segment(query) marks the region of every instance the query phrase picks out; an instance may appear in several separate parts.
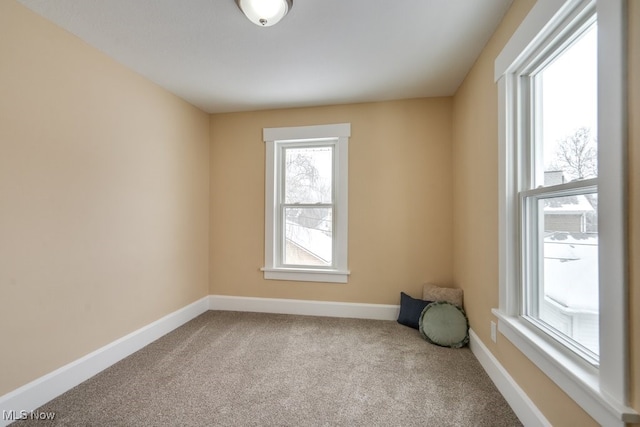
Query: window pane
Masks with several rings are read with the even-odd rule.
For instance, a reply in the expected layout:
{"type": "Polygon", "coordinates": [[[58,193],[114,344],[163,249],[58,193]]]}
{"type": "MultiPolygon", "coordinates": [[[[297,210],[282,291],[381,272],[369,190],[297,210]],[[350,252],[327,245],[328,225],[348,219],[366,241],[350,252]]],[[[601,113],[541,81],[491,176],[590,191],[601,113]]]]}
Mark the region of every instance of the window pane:
{"type": "Polygon", "coordinates": [[[285,148],[285,203],[289,204],[298,203],[306,204],[321,203],[332,203],[332,195],[333,154],[331,145],[322,147],[285,148]]]}
{"type": "Polygon", "coordinates": [[[544,231],[538,233],[538,241],[542,243],[543,264],[541,270],[537,300],[539,305],[537,309],[539,319],[567,338],[590,350],[597,356],[599,352],[598,323],[599,307],[598,282],[598,241],[597,218],[597,193],[542,199],[538,201],[538,210],[543,216],[544,231]]]}
{"type": "Polygon", "coordinates": [[[332,208],[310,208],[284,207],[285,225],[284,265],[299,265],[332,266],[333,243],[332,226],[332,208]]]}
{"type": "Polygon", "coordinates": [[[539,132],[537,139],[536,158],[536,170],[544,169],[544,175],[536,173],[535,187],[553,185],[580,179],[597,178],[597,29],[595,23],[573,44],[560,54],[536,76],[537,93],[540,113],[536,119],[539,132]]]}

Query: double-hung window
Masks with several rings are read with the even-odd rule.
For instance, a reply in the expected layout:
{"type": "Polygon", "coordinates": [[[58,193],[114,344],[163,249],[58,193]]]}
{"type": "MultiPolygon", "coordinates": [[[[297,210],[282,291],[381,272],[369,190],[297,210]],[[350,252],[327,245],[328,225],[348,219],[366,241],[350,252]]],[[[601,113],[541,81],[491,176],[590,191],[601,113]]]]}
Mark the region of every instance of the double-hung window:
{"type": "Polygon", "coordinates": [[[539,0],[495,61],[495,74],[499,96],[500,146],[500,307],[493,312],[499,318],[499,330],[601,425],[619,425],[640,420],[637,413],[628,407],[628,319],[626,305],[626,193],[625,148],[626,141],[624,0],[539,0]]]}
{"type": "Polygon", "coordinates": [[[597,26],[595,13],[589,13],[567,29],[568,33],[553,43],[537,58],[528,62],[520,74],[521,105],[517,112],[523,138],[520,153],[520,186],[518,193],[521,245],[522,316],[537,328],[593,365],[599,364],[598,196],[597,137],[597,26]]]}
{"type": "Polygon", "coordinates": [[[263,132],[266,145],[265,236],[265,265],[263,269],[265,279],[345,283],[349,273],[347,269],[347,230],[348,208],[347,204],[348,178],[348,139],[350,135],[350,124],[325,125],[281,128],[265,128],[263,132]]]}

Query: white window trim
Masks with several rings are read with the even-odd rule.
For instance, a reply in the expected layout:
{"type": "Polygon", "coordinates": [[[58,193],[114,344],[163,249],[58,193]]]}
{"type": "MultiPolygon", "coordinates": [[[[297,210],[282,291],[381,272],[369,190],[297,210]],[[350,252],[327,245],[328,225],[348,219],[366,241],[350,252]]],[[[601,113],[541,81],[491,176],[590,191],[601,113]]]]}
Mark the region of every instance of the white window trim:
{"type": "Polygon", "coordinates": [[[621,425],[640,422],[640,415],[628,405],[629,384],[627,287],[626,176],[627,111],[626,104],[626,0],[539,0],[495,61],[495,77],[498,87],[499,109],[499,293],[499,308],[492,311],[499,318],[499,331],[521,351],[592,417],[602,425],[621,425]],[[519,226],[517,189],[521,188],[515,172],[519,168],[517,150],[518,129],[514,112],[517,101],[513,95],[517,77],[514,73],[526,58],[532,54],[544,39],[554,34],[554,28],[568,16],[595,1],[598,24],[598,140],[601,148],[598,153],[599,173],[598,183],[599,199],[599,281],[608,285],[600,287],[600,369],[595,368],[546,339],[520,317],[519,262],[519,226]]]}
{"type": "Polygon", "coordinates": [[[260,270],[264,272],[264,279],[337,283],[347,283],[350,272],[347,264],[348,232],[348,140],[351,134],[351,127],[350,123],[294,127],[270,128],[263,128],[263,139],[266,145],[265,190],[265,266],[260,270]],[[334,234],[335,244],[335,268],[331,269],[323,268],[287,268],[278,266],[276,233],[277,227],[277,219],[274,213],[277,205],[276,152],[276,141],[283,141],[318,140],[318,139],[337,138],[335,164],[335,192],[336,210],[334,214],[335,224],[334,234]]]}

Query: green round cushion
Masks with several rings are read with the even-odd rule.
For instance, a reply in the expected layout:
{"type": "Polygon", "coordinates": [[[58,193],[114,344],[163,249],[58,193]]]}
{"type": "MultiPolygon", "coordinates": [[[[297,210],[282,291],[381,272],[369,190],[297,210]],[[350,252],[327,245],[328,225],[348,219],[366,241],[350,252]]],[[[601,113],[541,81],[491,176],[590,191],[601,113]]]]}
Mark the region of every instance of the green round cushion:
{"type": "Polygon", "coordinates": [[[423,337],[430,343],[445,347],[458,348],[465,346],[469,341],[469,326],[467,316],[462,308],[448,302],[441,301],[431,303],[424,308],[419,319],[419,330],[423,337]]]}

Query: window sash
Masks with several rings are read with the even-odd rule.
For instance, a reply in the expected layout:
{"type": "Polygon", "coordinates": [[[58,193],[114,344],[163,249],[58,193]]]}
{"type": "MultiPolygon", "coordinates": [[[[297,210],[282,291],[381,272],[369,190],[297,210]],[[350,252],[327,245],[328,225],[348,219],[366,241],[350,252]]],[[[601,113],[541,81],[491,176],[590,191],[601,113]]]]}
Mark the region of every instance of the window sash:
{"type": "Polygon", "coordinates": [[[338,207],[336,202],[338,190],[337,186],[336,151],[339,138],[320,138],[318,139],[276,141],[278,171],[277,180],[279,184],[276,199],[278,204],[275,235],[276,239],[276,256],[275,265],[279,268],[296,268],[324,270],[335,270],[337,265],[337,246],[336,231],[338,225],[336,211],[338,207]],[[286,248],[286,217],[285,212],[287,208],[330,208],[332,212],[332,223],[331,264],[324,266],[320,265],[287,263],[285,254],[286,248]],[[331,203],[286,203],[286,181],[285,177],[286,165],[286,153],[287,149],[306,148],[326,148],[331,148],[332,153],[331,166],[331,203]]]}
{"type": "Polygon", "coordinates": [[[336,226],[335,204],[286,204],[282,203],[279,210],[278,244],[279,252],[278,266],[284,268],[304,268],[325,269],[330,270],[336,268],[336,240],[334,231],[336,226]],[[286,233],[286,210],[291,208],[296,209],[326,209],[330,210],[332,214],[331,235],[331,255],[330,253],[331,262],[327,265],[322,265],[295,263],[287,262],[286,251],[286,242],[287,238],[286,233]]]}
{"type": "Polygon", "coordinates": [[[516,126],[514,136],[518,142],[515,146],[515,155],[517,160],[513,166],[516,220],[519,224],[517,231],[518,238],[515,247],[518,263],[515,276],[518,285],[515,291],[517,303],[514,308],[518,316],[523,319],[547,341],[552,345],[558,346],[560,351],[571,353],[571,357],[577,356],[592,366],[598,366],[599,360],[598,356],[567,339],[553,328],[537,318],[544,297],[542,293],[542,277],[543,249],[539,243],[539,231],[544,222],[544,215],[539,215],[537,206],[539,200],[555,197],[571,196],[597,192],[597,178],[575,181],[543,187],[545,170],[543,148],[542,98],[541,71],[561,55],[593,25],[597,22],[596,8],[592,5],[584,7],[579,7],[565,17],[565,23],[551,35],[551,42],[542,43],[519,67],[514,73],[513,85],[510,89],[514,95],[512,107],[515,111],[516,126]]]}
{"type": "Polygon", "coordinates": [[[544,253],[540,243],[540,231],[544,229],[544,215],[540,214],[539,201],[555,198],[577,196],[598,193],[597,178],[579,181],[545,187],[519,192],[519,209],[521,242],[520,247],[521,270],[520,279],[520,296],[519,315],[532,326],[543,333],[548,338],[572,352],[591,365],[595,367],[599,366],[599,355],[594,353],[578,342],[566,336],[552,325],[543,320],[540,313],[544,298],[543,275],[544,253]]]}
{"type": "Polygon", "coordinates": [[[286,152],[291,149],[310,148],[330,148],[332,157],[331,162],[331,199],[329,203],[335,204],[336,198],[336,153],[338,138],[324,138],[302,141],[294,140],[276,141],[278,148],[278,157],[277,162],[279,165],[278,181],[280,184],[277,198],[280,205],[286,203],[286,152]]]}

